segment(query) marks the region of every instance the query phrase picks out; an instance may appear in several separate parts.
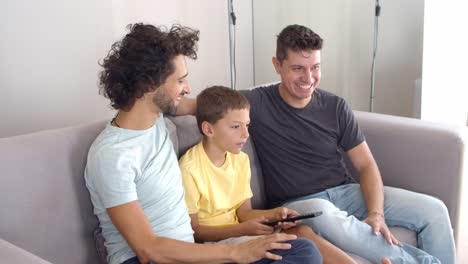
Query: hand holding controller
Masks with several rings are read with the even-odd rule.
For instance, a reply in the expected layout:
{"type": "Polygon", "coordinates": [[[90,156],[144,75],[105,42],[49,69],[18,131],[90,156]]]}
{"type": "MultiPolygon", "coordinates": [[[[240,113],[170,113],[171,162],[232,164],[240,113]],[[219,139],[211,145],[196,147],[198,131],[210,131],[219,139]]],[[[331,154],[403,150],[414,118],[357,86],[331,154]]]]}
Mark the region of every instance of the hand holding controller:
{"type": "Polygon", "coordinates": [[[318,212],[314,212],[302,215],[295,216],[279,220],[277,220],[265,223],[265,225],[271,226],[275,226],[280,222],[293,222],[299,220],[311,218],[316,217],[322,215],[323,212],[321,211],[316,211],[318,212]]]}

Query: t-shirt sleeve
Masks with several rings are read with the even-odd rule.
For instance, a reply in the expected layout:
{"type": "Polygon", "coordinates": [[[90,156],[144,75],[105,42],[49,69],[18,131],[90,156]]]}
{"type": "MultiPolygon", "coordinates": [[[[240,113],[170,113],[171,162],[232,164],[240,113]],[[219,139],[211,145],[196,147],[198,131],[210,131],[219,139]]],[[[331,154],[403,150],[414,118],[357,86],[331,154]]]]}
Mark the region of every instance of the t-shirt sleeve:
{"type": "Polygon", "coordinates": [[[339,142],[338,142],[340,146],[345,152],[351,149],[365,141],[365,137],[360,129],[356,119],[353,112],[350,107],[344,99],[341,99],[338,105],[337,111],[338,119],[338,125],[340,134],[339,135],[339,142]]]}
{"type": "Polygon", "coordinates": [[[200,208],[199,201],[201,196],[196,183],[191,172],[185,168],[181,166],[182,179],[183,187],[184,185],[185,196],[185,200],[189,214],[193,214],[198,213],[200,208]]]}
{"type": "Polygon", "coordinates": [[[138,198],[135,181],[136,174],[135,161],[134,155],[128,151],[117,149],[116,150],[102,151],[96,155],[88,168],[92,171],[93,177],[94,187],[99,198],[105,208],[109,208],[138,200],[138,198]]]}

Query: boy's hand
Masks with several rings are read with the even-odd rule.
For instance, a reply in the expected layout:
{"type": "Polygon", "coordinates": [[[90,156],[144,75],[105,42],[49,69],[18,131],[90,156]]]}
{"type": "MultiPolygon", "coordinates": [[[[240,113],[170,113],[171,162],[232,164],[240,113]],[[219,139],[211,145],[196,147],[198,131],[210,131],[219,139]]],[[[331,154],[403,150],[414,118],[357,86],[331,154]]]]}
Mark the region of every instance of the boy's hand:
{"type": "MultiPolygon", "coordinates": [[[[299,215],[299,213],[294,210],[283,207],[279,207],[274,209],[274,214],[275,220],[279,220],[295,216],[299,215]]],[[[284,229],[288,229],[295,226],[301,222],[299,219],[298,221],[290,222],[279,222],[277,226],[276,227],[284,229]]]]}
{"type": "Polygon", "coordinates": [[[251,219],[250,220],[243,222],[239,224],[242,229],[243,230],[245,235],[264,235],[271,234],[274,230],[274,228],[270,226],[263,224],[268,221],[267,220],[265,217],[251,219]]]}
{"type": "Polygon", "coordinates": [[[291,235],[283,233],[278,233],[276,234],[270,235],[262,237],[239,244],[233,245],[234,249],[232,254],[234,259],[236,263],[249,263],[254,262],[260,259],[265,258],[273,260],[280,260],[283,258],[281,256],[274,254],[268,251],[276,249],[286,250],[291,248],[291,245],[286,243],[281,243],[281,242],[293,240],[297,238],[295,235],[291,235]]]}

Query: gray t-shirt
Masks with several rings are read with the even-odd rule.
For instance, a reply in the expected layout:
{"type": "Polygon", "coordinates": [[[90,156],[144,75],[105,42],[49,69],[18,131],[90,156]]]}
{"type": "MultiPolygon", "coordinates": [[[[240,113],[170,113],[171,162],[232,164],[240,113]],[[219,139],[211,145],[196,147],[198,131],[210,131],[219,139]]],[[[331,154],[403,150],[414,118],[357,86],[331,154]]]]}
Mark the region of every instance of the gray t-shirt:
{"type": "Polygon", "coordinates": [[[348,183],[353,181],[344,164],[340,149],[347,151],[362,143],[365,139],[357,124],[352,111],[344,99],[320,89],[315,90],[311,101],[306,107],[299,109],[288,105],[279,94],[279,84],[241,91],[247,98],[251,105],[251,125],[249,130],[261,163],[264,177],[267,200],[270,206],[277,206],[287,201],[293,200],[303,196],[320,192],[333,187],[348,183]]]}
{"type": "Polygon", "coordinates": [[[156,235],[194,243],[193,232],[185,202],[181,174],[176,156],[162,114],[151,128],[144,130],[131,130],[114,127],[109,124],[94,141],[89,151],[85,173],[86,185],[90,193],[95,213],[99,220],[108,254],[108,263],[113,264],[119,264],[135,255],[124,238],[113,224],[106,209],[112,207],[138,200],[144,211],[156,235]]]}

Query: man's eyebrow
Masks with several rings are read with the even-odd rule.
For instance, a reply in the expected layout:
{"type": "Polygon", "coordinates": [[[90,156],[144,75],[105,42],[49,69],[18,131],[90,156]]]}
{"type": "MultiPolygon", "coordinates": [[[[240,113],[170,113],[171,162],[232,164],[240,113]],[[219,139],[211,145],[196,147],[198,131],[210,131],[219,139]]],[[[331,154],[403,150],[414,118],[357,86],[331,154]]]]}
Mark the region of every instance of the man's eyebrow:
{"type": "Polygon", "coordinates": [[[179,78],[177,79],[179,80],[183,79],[187,77],[189,73],[187,71],[187,73],[179,78]]]}

